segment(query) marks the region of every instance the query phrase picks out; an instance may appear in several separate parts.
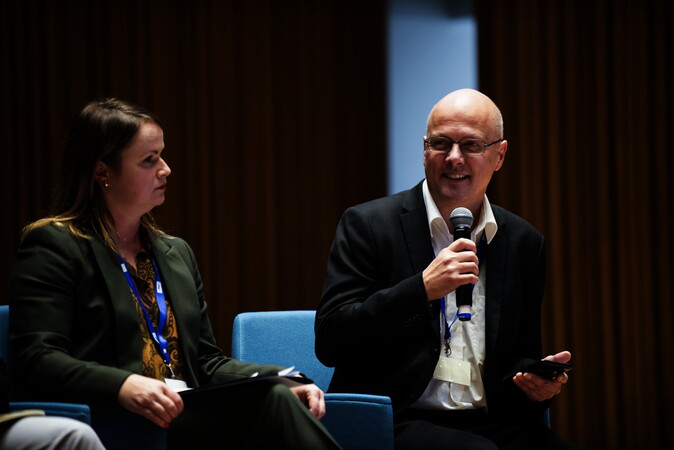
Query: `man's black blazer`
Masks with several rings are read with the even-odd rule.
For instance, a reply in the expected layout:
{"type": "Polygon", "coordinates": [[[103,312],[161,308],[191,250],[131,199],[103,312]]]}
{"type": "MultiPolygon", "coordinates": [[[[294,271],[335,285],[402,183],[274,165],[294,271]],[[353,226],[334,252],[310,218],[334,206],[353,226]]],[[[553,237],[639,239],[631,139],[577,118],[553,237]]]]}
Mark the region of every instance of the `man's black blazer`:
{"type": "MultiPolygon", "coordinates": [[[[441,343],[438,316],[427,299],[421,273],[434,258],[422,188],[421,182],[412,189],[346,209],[339,223],[329,257],[323,294],[316,316],[316,354],[324,364],[336,367],[329,391],[337,392],[357,392],[391,396],[395,414],[412,403],[422,394],[431,378],[440,354],[441,343]]],[[[540,314],[545,278],[545,248],[543,236],[524,220],[500,207],[492,205],[499,230],[486,250],[486,356],[484,378],[489,414],[518,413],[537,418],[547,405],[530,402],[511,381],[502,381],[522,359],[541,357],[540,314]]]]}

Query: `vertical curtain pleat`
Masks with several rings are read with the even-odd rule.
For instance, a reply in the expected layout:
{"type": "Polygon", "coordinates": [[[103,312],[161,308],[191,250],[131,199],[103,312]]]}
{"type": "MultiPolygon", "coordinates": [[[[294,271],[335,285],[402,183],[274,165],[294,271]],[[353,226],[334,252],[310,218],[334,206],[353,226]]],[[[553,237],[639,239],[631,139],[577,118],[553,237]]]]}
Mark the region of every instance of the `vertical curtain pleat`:
{"type": "Polygon", "coordinates": [[[493,201],[522,215],[545,234],[548,242],[549,268],[543,323],[545,352],[571,349],[576,367],[566,388],[552,407],[553,428],[560,434],[594,449],[674,448],[673,386],[674,316],[671,282],[672,272],[673,182],[671,178],[674,86],[674,42],[671,24],[674,11],[670,1],[511,1],[481,0],[477,2],[479,28],[480,88],[496,100],[504,115],[509,149],[503,170],[497,174],[488,193],[493,201]]]}

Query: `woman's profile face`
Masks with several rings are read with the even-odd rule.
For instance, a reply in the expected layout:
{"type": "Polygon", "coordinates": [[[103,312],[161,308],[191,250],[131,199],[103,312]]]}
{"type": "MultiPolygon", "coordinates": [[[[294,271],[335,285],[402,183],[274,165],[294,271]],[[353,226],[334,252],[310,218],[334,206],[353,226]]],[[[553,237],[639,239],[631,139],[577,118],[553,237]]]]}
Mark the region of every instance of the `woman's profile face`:
{"type": "Polygon", "coordinates": [[[130,217],[137,216],[138,218],[164,202],[167,179],[171,172],[170,168],[162,158],[162,153],[164,148],[163,131],[155,122],[145,122],[141,126],[128,147],[121,152],[119,165],[117,170],[108,169],[108,188],[104,189],[105,200],[109,210],[115,215],[120,213],[130,217]]]}

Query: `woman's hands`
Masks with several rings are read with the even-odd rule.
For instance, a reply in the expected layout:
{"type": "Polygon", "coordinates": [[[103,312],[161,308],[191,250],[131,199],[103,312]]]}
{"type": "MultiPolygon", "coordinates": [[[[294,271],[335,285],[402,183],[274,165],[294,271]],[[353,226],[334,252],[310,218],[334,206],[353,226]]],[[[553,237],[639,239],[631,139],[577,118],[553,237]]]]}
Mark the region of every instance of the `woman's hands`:
{"type": "Polygon", "coordinates": [[[183,410],[183,401],[179,394],[174,391],[164,383],[158,380],[136,374],[132,374],[125,380],[120,389],[118,396],[119,403],[126,409],[147,418],[154,423],[163,428],[168,428],[172,420],[176,418],[183,410]]]}
{"type": "Polygon", "coordinates": [[[290,388],[291,392],[303,403],[308,407],[310,411],[317,419],[321,419],[326,414],[326,409],[323,391],[314,384],[309,384],[307,385],[301,385],[290,388]]]}
{"type": "MultiPolygon", "coordinates": [[[[167,428],[170,424],[183,410],[184,405],[181,396],[161,381],[136,374],[132,374],[123,382],[118,395],[118,401],[125,409],[145,417],[160,427],[167,428]]],[[[290,388],[291,392],[304,404],[308,407],[310,411],[316,418],[320,419],[326,414],[326,409],[323,391],[314,384],[308,384],[290,388]]]]}

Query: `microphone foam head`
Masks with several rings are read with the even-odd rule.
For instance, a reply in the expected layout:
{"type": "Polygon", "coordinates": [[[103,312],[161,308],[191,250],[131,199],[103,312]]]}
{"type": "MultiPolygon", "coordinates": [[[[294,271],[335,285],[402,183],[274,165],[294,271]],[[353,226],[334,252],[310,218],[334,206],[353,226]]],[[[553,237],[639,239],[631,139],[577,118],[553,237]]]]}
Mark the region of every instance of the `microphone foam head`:
{"type": "Polygon", "coordinates": [[[471,227],[473,222],[473,218],[472,214],[470,210],[464,207],[458,207],[451,212],[449,220],[454,229],[463,226],[471,227]]]}

